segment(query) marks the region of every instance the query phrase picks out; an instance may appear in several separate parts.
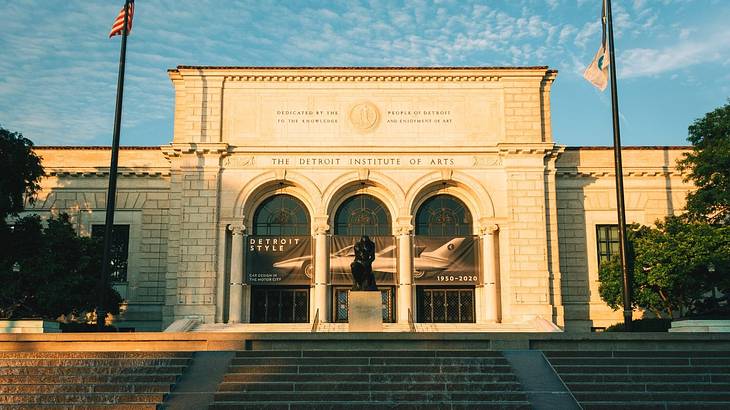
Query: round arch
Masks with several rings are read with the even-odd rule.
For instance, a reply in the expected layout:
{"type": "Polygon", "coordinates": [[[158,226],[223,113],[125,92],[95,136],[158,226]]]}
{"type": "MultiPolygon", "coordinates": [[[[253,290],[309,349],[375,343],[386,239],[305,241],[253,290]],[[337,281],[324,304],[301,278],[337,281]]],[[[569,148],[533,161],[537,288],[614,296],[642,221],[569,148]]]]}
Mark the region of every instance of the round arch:
{"type": "Polygon", "coordinates": [[[313,182],[307,178],[298,174],[289,172],[285,174],[273,171],[269,171],[261,174],[252,179],[241,189],[236,198],[232,211],[233,217],[245,221],[252,221],[256,209],[269,197],[280,194],[291,195],[303,203],[309,215],[311,221],[317,210],[321,208],[321,192],[313,182]]]}
{"type": "MultiPolygon", "coordinates": [[[[478,221],[484,218],[495,218],[495,211],[492,198],[479,182],[469,176],[459,172],[455,172],[448,177],[439,172],[432,172],[417,180],[406,193],[405,202],[407,208],[413,216],[421,205],[430,197],[441,194],[451,195],[461,200],[470,212],[474,221],[478,221]]],[[[474,222],[475,234],[478,227],[474,222]]]]}
{"type": "Polygon", "coordinates": [[[329,226],[334,226],[334,219],[337,209],[347,200],[354,195],[365,194],[371,195],[381,201],[385,206],[390,215],[392,228],[395,228],[395,223],[400,215],[404,202],[404,193],[400,186],[393,180],[377,172],[370,172],[363,176],[361,172],[353,171],[342,175],[333,181],[325,190],[323,196],[323,204],[326,210],[329,226]]]}
{"type": "Polygon", "coordinates": [[[311,228],[311,216],[302,202],[294,196],[287,194],[277,194],[266,197],[255,209],[251,221],[251,227],[250,232],[255,235],[309,235],[311,228]]]}
{"type": "Polygon", "coordinates": [[[391,235],[393,228],[392,217],[382,201],[370,194],[359,194],[350,196],[344,201],[340,205],[334,213],[333,224],[332,226],[334,235],[357,236],[363,235],[374,236],[380,236],[391,235]]]}
{"type": "Polygon", "coordinates": [[[415,235],[435,236],[464,236],[471,235],[474,231],[473,227],[474,223],[471,213],[464,203],[456,197],[450,194],[441,193],[436,195],[432,195],[426,198],[416,210],[414,220],[414,231],[415,235]]]}

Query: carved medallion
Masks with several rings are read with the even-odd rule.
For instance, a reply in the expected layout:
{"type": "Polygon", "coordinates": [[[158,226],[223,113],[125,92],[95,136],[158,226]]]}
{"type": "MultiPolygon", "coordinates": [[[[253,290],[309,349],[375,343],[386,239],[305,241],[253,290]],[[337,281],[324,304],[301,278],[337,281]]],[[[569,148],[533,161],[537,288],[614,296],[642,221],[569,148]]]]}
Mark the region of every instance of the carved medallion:
{"type": "Polygon", "coordinates": [[[361,102],[354,105],[349,112],[349,118],[351,123],[356,130],[366,132],[374,130],[378,125],[380,118],[380,114],[377,107],[373,104],[369,102],[361,102]]]}

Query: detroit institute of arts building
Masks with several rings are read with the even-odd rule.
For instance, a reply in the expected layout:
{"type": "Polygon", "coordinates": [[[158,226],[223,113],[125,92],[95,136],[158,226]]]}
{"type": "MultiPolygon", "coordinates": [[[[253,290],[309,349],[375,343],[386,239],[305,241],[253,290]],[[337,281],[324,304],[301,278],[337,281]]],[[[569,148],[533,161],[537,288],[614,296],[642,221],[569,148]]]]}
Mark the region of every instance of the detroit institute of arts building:
{"type": "MultiPolygon", "coordinates": [[[[511,329],[540,321],[574,332],[600,329],[621,320],[621,313],[609,309],[598,294],[598,265],[618,251],[613,153],[609,148],[559,146],[551,131],[550,90],[558,72],[545,67],[479,68],[273,68],[181,66],[168,72],[175,90],[174,133],[171,144],[158,147],[125,147],[121,150],[115,223],[112,279],[127,305],[115,324],[142,330],[161,330],[177,319],[194,318],[203,323],[286,323],[291,324],[347,322],[353,244],[365,234],[377,245],[373,269],[382,298],[384,322],[396,327],[433,323],[433,329],[511,329]]],[[[102,234],[110,152],[108,147],[37,147],[47,173],[40,196],[26,211],[45,215],[68,212],[81,235],[102,234]]],[[[675,147],[630,147],[623,150],[627,221],[648,224],[682,209],[688,186],[674,167],[684,149],[675,147]]]]}

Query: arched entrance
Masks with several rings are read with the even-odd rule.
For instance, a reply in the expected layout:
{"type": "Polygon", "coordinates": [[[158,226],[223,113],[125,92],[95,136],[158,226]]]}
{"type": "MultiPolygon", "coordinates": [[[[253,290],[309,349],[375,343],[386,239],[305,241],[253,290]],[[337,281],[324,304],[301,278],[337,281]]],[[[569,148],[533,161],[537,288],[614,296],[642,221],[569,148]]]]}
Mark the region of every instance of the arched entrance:
{"type": "Polygon", "coordinates": [[[476,244],[473,235],[473,222],[471,213],[462,201],[450,194],[439,194],[428,198],[421,204],[416,213],[415,232],[414,278],[417,284],[416,290],[417,318],[418,322],[435,323],[475,323],[475,286],[478,281],[478,266],[476,262],[476,244]]]}
{"type": "Polygon", "coordinates": [[[373,264],[373,269],[382,298],[383,306],[383,322],[393,322],[395,317],[394,289],[397,258],[395,241],[392,235],[392,218],[385,204],[374,196],[367,194],[357,194],[346,199],[335,211],[332,245],[331,265],[333,288],[333,309],[332,316],[334,322],[348,322],[348,297],[351,284],[349,264],[355,258],[351,246],[362,236],[369,236],[376,244],[376,259],[373,264]]]}
{"type": "MultiPolygon", "coordinates": [[[[301,240],[308,243],[311,230],[310,216],[303,203],[292,195],[278,194],[267,198],[257,207],[253,217],[252,232],[247,247],[255,246],[250,251],[266,252],[269,248],[279,253],[289,250],[291,246],[301,240]]],[[[270,284],[262,283],[251,286],[251,323],[297,323],[309,321],[309,296],[310,285],[299,282],[308,280],[302,276],[311,276],[312,266],[311,251],[308,258],[301,258],[300,266],[291,266],[291,271],[281,280],[270,284]]],[[[272,265],[275,267],[292,265],[286,260],[278,260],[272,265]]]]}

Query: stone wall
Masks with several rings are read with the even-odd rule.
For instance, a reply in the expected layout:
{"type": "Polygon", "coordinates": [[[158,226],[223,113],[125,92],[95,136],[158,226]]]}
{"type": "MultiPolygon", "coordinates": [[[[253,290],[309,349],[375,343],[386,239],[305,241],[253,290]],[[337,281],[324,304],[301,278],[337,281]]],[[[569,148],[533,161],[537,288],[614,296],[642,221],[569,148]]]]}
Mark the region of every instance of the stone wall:
{"type": "MultiPolygon", "coordinates": [[[[117,197],[116,201],[115,224],[126,224],[130,226],[128,270],[128,283],[115,285],[128,302],[124,313],[117,320],[117,325],[123,327],[134,327],[140,330],[160,330],[165,281],[170,198],[169,193],[170,175],[169,164],[158,148],[123,148],[120,153],[117,197]]],[[[34,150],[42,157],[46,175],[41,181],[41,190],[35,202],[26,206],[26,213],[35,213],[45,217],[64,212],[69,214],[74,225],[80,235],[91,235],[92,225],[105,223],[106,194],[110,150],[106,148],[38,147],[34,150]]]]}
{"type": "MultiPolygon", "coordinates": [[[[598,291],[598,262],[596,232],[596,225],[607,224],[617,224],[614,163],[612,148],[588,147],[584,148],[569,148],[557,159],[557,195],[558,233],[560,248],[560,267],[563,275],[562,286],[567,330],[588,331],[592,328],[602,328],[623,320],[622,312],[611,310],[600,298],[598,291]]],[[[692,185],[683,181],[683,175],[676,170],[676,162],[688,148],[682,147],[626,147],[622,152],[627,223],[653,224],[657,220],[669,215],[681,213],[685,205],[685,197],[692,185]]]]}

